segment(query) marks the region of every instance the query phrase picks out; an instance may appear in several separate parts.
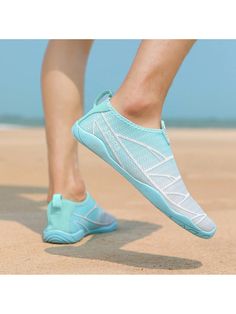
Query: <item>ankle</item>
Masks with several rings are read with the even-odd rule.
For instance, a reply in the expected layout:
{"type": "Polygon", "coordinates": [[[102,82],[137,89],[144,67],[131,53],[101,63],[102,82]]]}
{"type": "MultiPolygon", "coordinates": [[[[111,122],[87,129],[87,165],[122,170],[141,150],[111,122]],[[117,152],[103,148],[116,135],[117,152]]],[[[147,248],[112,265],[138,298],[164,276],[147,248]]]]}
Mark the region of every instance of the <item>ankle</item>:
{"type": "Polygon", "coordinates": [[[54,194],[60,194],[66,199],[79,202],[85,199],[86,197],[86,188],[84,182],[81,178],[79,178],[75,180],[63,180],[63,182],[58,181],[53,184],[50,184],[50,188],[49,186],[47,201],[50,202],[54,194]]]}
{"type": "Polygon", "coordinates": [[[48,204],[52,199],[54,194],[61,194],[65,199],[77,202],[79,202],[83,201],[86,197],[86,190],[82,191],[81,190],[77,191],[76,189],[72,190],[62,189],[53,189],[48,193],[47,200],[48,204]]]}
{"type": "Polygon", "coordinates": [[[133,122],[145,127],[154,128],[159,128],[160,126],[162,104],[157,100],[153,97],[145,97],[141,95],[127,95],[119,92],[113,96],[111,100],[112,104],[117,111],[122,115],[133,122]]]}

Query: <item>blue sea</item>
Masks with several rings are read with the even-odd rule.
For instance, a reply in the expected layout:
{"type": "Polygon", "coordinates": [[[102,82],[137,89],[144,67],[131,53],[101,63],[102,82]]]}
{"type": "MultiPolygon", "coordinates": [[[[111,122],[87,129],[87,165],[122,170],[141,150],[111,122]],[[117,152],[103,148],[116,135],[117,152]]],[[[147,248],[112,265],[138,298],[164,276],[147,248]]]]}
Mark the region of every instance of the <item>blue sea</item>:
{"type": "MultiPolygon", "coordinates": [[[[204,119],[200,120],[194,119],[196,120],[186,119],[165,119],[165,123],[167,127],[182,128],[236,128],[236,120],[224,120],[204,119]]],[[[14,116],[0,116],[0,130],[13,129],[25,127],[44,127],[44,118],[26,118],[14,116]]]]}
{"type": "MultiPolygon", "coordinates": [[[[236,127],[236,40],[200,40],[195,44],[183,63],[174,80],[165,103],[163,116],[168,127],[209,127],[232,128],[236,127]]],[[[40,82],[41,65],[47,44],[47,40],[0,40],[0,124],[13,126],[44,126],[40,82]]],[[[85,112],[91,108],[94,98],[102,91],[108,89],[116,91],[125,77],[140,44],[140,40],[97,40],[93,46],[88,62],[85,80],[85,112]]]]}

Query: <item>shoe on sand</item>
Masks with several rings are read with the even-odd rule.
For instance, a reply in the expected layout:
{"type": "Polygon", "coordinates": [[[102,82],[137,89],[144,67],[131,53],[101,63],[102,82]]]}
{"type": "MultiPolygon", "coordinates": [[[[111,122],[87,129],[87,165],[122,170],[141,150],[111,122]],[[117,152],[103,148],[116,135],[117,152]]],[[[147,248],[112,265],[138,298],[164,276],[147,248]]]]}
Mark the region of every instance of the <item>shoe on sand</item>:
{"type": "Polygon", "coordinates": [[[117,223],[114,217],[107,213],[97,205],[94,199],[87,193],[86,199],[81,202],[75,202],[63,198],[61,194],[54,194],[52,200],[48,205],[47,215],[48,219],[48,224],[43,233],[43,239],[45,242],[56,243],[74,243],[80,241],[85,235],[109,232],[113,231],[117,229],[117,223]]]}
{"type": "Polygon", "coordinates": [[[162,120],[160,129],[145,128],[130,121],[115,110],[112,105],[110,100],[112,96],[111,92],[107,91],[99,96],[95,102],[94,107],[83,117],[74,124],[72,128],[72,133],[77,140],[95,153],[114,168],[141,192],[154,206],[158,208],[171,219],[179,225],[193,234],[202,238],[211,238],[217,229],[214,223],[191,196],[186,187],[181,177],[173,155],[164,122],[162,120]]]}

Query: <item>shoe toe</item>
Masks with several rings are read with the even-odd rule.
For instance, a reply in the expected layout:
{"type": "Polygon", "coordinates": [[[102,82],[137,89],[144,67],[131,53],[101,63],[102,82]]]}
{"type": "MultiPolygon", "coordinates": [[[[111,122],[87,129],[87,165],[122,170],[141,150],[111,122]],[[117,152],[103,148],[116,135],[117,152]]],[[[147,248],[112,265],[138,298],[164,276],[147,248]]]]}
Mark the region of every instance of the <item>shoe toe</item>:
{"type": "Polygon", "coordinates": [[[206,232],[214,232],[216,230],[216,226],[214,222],[207,216],[198,224],[198,226],[199,228],[206,232]]]}

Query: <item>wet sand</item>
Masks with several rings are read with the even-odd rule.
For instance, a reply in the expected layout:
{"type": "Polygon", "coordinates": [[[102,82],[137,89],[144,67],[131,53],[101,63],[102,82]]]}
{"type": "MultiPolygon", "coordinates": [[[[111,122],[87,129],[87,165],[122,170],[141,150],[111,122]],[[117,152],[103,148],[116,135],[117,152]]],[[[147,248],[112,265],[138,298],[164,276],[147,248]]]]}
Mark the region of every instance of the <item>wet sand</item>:
{"type": "Polygon", "coordinates": [[[80,163],[83,176],[86,178],[87,188],[100,204],[119,219],[119,228],[116,232],[87,237],[79,243],[71,245],[54,245],[41,242],[41,233],[45,223],[46,207],[47,175],[46,150],[43,129],[20,129],[18,130],[0,130],[0,236],[2,240],[0,247],[0,274],[236,274],[236,134],[236,130],[170,129],[169,133],[176,158],[188,188],[217,224],[218,229],[214,238],[210,240],[201,239],[196,237],[179,227],[157,210],[146,200],[124,179],[109,166],[85,148],[80,146],[80,163]]]}

